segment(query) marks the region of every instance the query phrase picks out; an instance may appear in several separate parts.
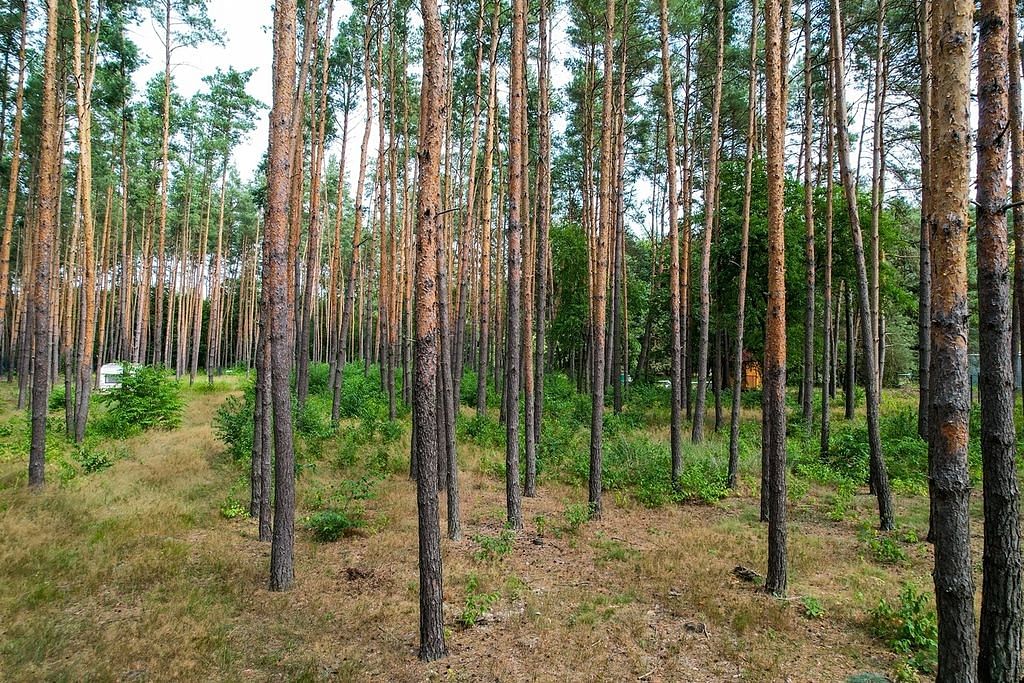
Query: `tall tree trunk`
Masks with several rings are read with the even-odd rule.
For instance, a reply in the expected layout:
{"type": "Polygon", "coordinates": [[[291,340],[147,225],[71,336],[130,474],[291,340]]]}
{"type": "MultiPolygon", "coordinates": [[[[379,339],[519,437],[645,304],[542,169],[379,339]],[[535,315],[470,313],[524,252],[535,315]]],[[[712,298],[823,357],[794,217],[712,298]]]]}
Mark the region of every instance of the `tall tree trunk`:
{"type": "MultiPolygon", "coordinates": [[[[920,0],[918,15],[918,40],[919,62],[921,78],[919,107],[920,111],[920,149],[922,189],[919,252],[919,264],[918,371],[919,394],[918,407],[918,432],[923,439],[928,440],[930,432],[928,423],[930,352],[930,309],[931,275],[929,215],[931,203],[932,187],[930,166],[931,154],[930,116],[931,98],[931,42],[929,37],[931,17],[931,0],[920,0]]],[[[1019,248],[1015,251],[1024,264],[1024,250],[1019,248]]],[[[1016,269],[1018,280],[1021,271],[1016,269]]]]}
{"type": "Polygon", "coordinates": [[[437,395],[439,365],[437,279],[438,240],[441,226],[440,207],[440,160],[442,148],[441,130],[443,111],[444,58],[442,29],[436,0],[421,0],[424,31],[424,66],[420,118],[422,125],[418,154],[419,178],[416,243],[416,293],[415,386],[413,394],[413,413],[416,424],[417,498],[419,541],[420,625],[420,660],[433,661],[446,655],[444,636],[442,571],[437,484],[437,469],[440,450],[436,441],[437,395]]]}
{"type": "Polygon", "coordinates": [[[876,47],[875,62],[871,194],[870,268],[869,279],[871,298],[871,333],[876,352],[874,370],[878,387],[881,387],[884,362],[884,341],[882,315],[880,304],[880,227],[882,206],[884,198],[885,158],[883,118],[885,113],[887,86],[887,38],[885,32],[886,0],[878,0],[876,12],[876,47]]]}
{"type": "Polygon", "coordinates": [[[481,247],[480,266],[481,280],[479,310],[479,338],[477,368],[476,412],[478,417],[483,417],[486,413],[486,400],[487,392],[490,342],[491,276],[491,227],[493,180],[493,161],[497,120],[497,46],[500,33],[500,11],[496,4],[492,13],[491,36],[491,44],[489,60],[489,82],[487,120],[483,166],[481,210],[482,208],[480,243],[481,247]]]}
{"type": "Polygon", "coordinates": [[[711,110],[707,178],[704,196],[705,220],[700,277],[700,309],[696,396],[691,439],[694,444],[702,443],[705,416],[706,382],[708,372],[710,305],[710,277],[712,236],[717,204],[718,171],[720,142],[720,116],[724,70],[724,0],[718,0],[716,12],[716,63],[711,110]]]}
{"type": "Polygon", "coordinates": [[[591,519],[600,519],[602,511],[602,446],[605,387],[604,382],[607,272],[608,266],[608,245],[615,228],[612,198],[614,109],[613,102],[613,37],[615,24],[616,1],[608,0],[606,7],[603,63],[603,82],[598,217],[596,223],[596,252],[591,300],[591,382],[592,410],[590,434],[590,451],[588,496],[591,519]]]}
{"type": "Polygon", "coordinates": [[[536,281],[535,304],[536,333],[534,356],[534,436],[540,440],[543,417],[547,286],[548,282],[548,239],[551,214],[551,147],[549,82],[550,78],[550,51],[548,17],[550,0],[540,0],[539,12],[538,81],[538,121],[537,200],[536,217],[537,221],[536,258],[536,281]]]}
{"type": "Polygon", "coordinates": [[[806,292],[807,300],[804,313],[803,365],[802,370],[802,416],[805,426],[810,428],[813,418],[815,327],[815,267],[815,234],[814,199],[812,173],[813,109],[813,85],[811,39],[811,0],[805,0],[804,11],[804,107],[802,151],[804,176],[803,189],[805,226],[806,292]]]}
{"type": "Polygon", "coordinates": [[[842,22],[838,0],[831,0],[831,10],[833,69],[836,93],[834,98],[836,134],[840,170],[851,229],[858,280],[860,316],[865,364],[865,386],[870,457],[871,477],[878,504],[881,530],[890,530],[894,528],[891,493],[881,445],[879,426],[879,391],[875,360],[876,347],[872,338],[871,304],[862,233],[859,219],[855,181],[850,164],[849,141],[846,106],[842,22]]]}
{"type": "Polygon", "coordinates": [[[32,379],[31,408],[31,440],[28,471],[30,488],[39,489],[44,485],[46,431],[49,391],[49,378],[46,360],[50,354],[51,310],[50,290],[56,224],[60,165],[58,142],[61,132],[61,122],[57,115],[57,81],[56,66],[58,27],[58,0],[46,0],[47,22],[43,67],[42,119],[40,135],[39,170],[37,197],[38,219],[34,237],[34,256],[32,304],[30,308],[34,331],[36,361],[32,379]]]}
{"type": "Polygon", "coordinates": [[[465,217],[462,223],[458,244],[459,256],[459,282],[454,344],[452,356],[453,370],[453,388],[457,405],[460,391],[464,360],[465,335],[469,304],[470,278],[472,267],[473,243],[476,215],[477,166],[484,59],[484,49],[483,36],[485,13],[483,0],[478,3],[476,35],[477,44],[475,78],[475,95],[473,101],[473,113],[470,140],[469,162],[465,217]]]}
{"type": "Polygon", "coordinates": [[[1010,269],[1006,212],[1008,137],[1005,133],[1010,121],[1007,90],[1009,83],[1008,40],[1016,41],[1016,32],[1010,33],[1010,3],[1003,0],[983,0],[977,18],[979,29],[978,62],[977,211],[977,272],[979,315],[979,389],[981,405],[981,444],[983,467],[984,532],[983,583],[979,638],[978,677],[980,681],[1019,682],[1021,639],[1021,568],[1019,495],[1017,482],[1013,360],[1011,356],[1010,269]]]}
{"type": "Polygon", "coordinates": [[[757,102],[758,12],[760,0],[751,0],[751,21],[748,94],[748,114],[746,143],[742,218],[738,288],[737,321],[730,426],[728,486],[734,490],[738,483],[740,411],[743,386],[745,317],[746,313],[746,295],[749,253],[749,238],[755,135],[757,116],[757,102]]]}
{"type": "Polygon", "coordinates": [[[662,78],[666,127],[666,147],[667,197],[669,220],[670,297],[671,343],[671,413],[670,430],[672,483],[676,485],[682,472],[681,438],[682,380],[681,372],[680,295],[679,239],[678,228],[678,194],[676,168],[676,143],[674,91],[671,69],[668,12],[667,0],[661,0],[659,6],[662,78]]]}
{"type": "Polygon", "coordinates": [[[968,239],[968,199],[970,122],[969,117],[973,3],[966,0],[935,2],[931,31],[934,96],[930,110],[931,168],[934,187],[944,189],[931,195],[930,219],[932,263],[930,401],[929,409],[931,474],[934,503],[935,568],[933,573],[938,619],[938,682],[970,683],[976,679],[976,648],[969,506],[970,488],[967,460],[969,438],[968,317],[967,245],[968,239]]]}
{"type": "Polygon", "coordinates": [[[8,328],[6,312],[8,296],[10,289],[10,268],[12,235],[18,194],[18,186],[21,150],[21,136],[26,68],[27,23],[28,19],[27,0],[23,0],[21,12],[22,16],[19,52],[18,82],[16,92],[8,186],[2,236],[0,236],[0,339],[3,339],[8,328]]]}
{"type": "Polygon", "coordinates": [[[767,412],[766,418],[769,434],[769,491],[768,568],[764,589],[775,595],[784,595],[787,588],[786,452],[786,419],[785,396],[786,374],[786,331],[784,203],[784,159],[785,127],[787,103],[783,96],[786,65],[781,0],[765,0],[765,21],[766,121],[768,197],[768,306],[765,337],[765,373],[764,390],[767,412]]]}
{"type": "Polygon", "coordinates": [[[826,98],[824,134],[827,140],[826,157],[824,167],[826,176],[825,223],[825,241],[823,297],[823,380],[821,405],[820,456],[824,461],[828,458],[829,452],[831,417],[831,403],[834,393],[834,368],[837,363],[836,354],[837,348],[833,341],[833,274],[832,269],[833,247],[834,191],[834,138],[832,97],[834,92],[834,75],[832,69],[835,60],[829,46],[828,82],[826,98]]]}
{"type": "Polygon", "coordinates": [[[512,0],[512,34],[509,117],[510,121],[509,143],[508,246],[508,271],[505,385],[506,399],[506,494],[508,525],[514,529],[523,528],[519,466],[519,405],[521,372],[521,335],[522,237],[523,233],[527,143],[525,139],[527,132],[524,128],[523,109],[526,105],[525,63],[526,5],[525,0],[512,0]]]}
{"type": "Polygon", "coordinates": [[[159,235],[157,255],[157,280],[155,304],[156,308],[155,326],[152,337],[158,342],[154,346],[154,355],[153,362],[158,365],[162,363],[160,341],[163,327],[163,310],[165,267],[166,263],[165,252],[169,187],[169,154],[170,132],[171,82],[171,57],[173,50],[172,11],[173,5],[172,0],[164,0],[165,6],[164,31],[163,41],[165,50],[164,69],[164,85],[162,119],[161,165],[159,235]]]}
{"type": "Polygon", "coordinates": [[[295,92],[296,0],[277,0],[274,12],[273,104],[270,119],[270,145],[268,160],[267,214],[264,247],[268,255],[264,286],[270,288],[264,320],[268,323],[271,373],[270,388],[274,421],[275,490],[269,588],[274,591],[289,590],[294,582],[295,473],[293,444],[290,381],[294,339],[289,272],[289,237],[288,218],[293,159],[292,134],[295,92]]]}
{"type": "Polygon", "coordinates": [[[78,115],[79,165],[81,200],[80,205],[84,244],[82,290],[83,304],[78,343],[76,395],[74,434],[75,442],[84,441],[91,388],[97,295],[96,286],[95,230],[92,203],[92,86],[95,73],[95,49],[97,37],[94,33],[91,0],[85,0],[83,6],[85,23],[83,28],[78,0],[71,0],[74,23],[74,60],[77,85],[76,100],[78,115]]]}

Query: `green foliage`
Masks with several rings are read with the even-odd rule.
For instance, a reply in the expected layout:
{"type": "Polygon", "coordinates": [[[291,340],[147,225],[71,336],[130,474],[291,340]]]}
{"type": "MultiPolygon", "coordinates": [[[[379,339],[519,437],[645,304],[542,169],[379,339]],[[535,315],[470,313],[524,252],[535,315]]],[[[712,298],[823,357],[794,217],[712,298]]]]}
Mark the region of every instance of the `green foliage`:
{"type": "Polygon", "coordinates": [[[213,427],[215,435],[227,446],[229,455],[236,461],[241,462],[250,458],[253,445],[254,394],[252,384],[245,388],[243,396],[232,395],[227,397],[223,403],[217,409],[214,416],[213,427]]]}
{"type": "Polygon", "coordinates": [[[108,406],[108,412],[96,421],[99,433],[116,438],[124,438],[136,432],[154,429],[174,429],[180,425],[183,408],[183,403],[179,385],[165,369],[148,366],[136,366],[124,365],[120,385],[100,394],[97,401],[108,406]]]}
{"type": "Polygon", "coordinates": [[[509,529],[504,529],[496,535],[479,534],[472,537],[472,540],[479,545],[479,549],[474,554],[474,559],[481,562],[486,562],[498,560],[510,553],[513,547],[515,538],[515,533],[509,529]]]}
{"type": "Polygon", "coordinates": [[[568,504],[563,512],[563,530],[571,534],[579,533],[580,528],[590,519],[590,509],[588,504],[583,503],[568,504]]]}
{"type": "Polygon", "coordinates": [[[330,366],[326,363],[311,363],[308,370],[308,391],[311,396],[320,396],[332,398],[332,389],[330,385],[330,366]]]}
{"type": "Polygon", "coordinates": [[[505,428],[495,419],[487,415],[475,415],[469,418],[458,417],[456,430],[459,437],[483,447],[496,448],[504,448],[505,442],[505,428]]]}
{"type": "Polygon", "coordinates": [[[927,595],[923,592],[919,593],[911,583],[905,583],[900,594],[898,603],[891,604],[883,598],[870,615],[870,624],[872,632],[881,639],[895,652],[907,656],[908,663],[920,672],[927,674],[933,672],[937,663],[937,621],[935,613],[929,608],[927,595]]]}
{"type": "Polygon", "coordinates": [[[221,515],[226,519],[236,519],[245,516],[248,512],[247,508],[234,496],[230,494],[221,505],[219,510],[221,515]]]}
{"type": "Polygon", "coordinates": [[[825,613],[824,608],[819,600],[812,596],[803,596],[801,600],[804,616],[811,619],[820,619],[825,613]]]}
{"type": "Polygon", "coordinates": [[[329,508],[311,514],[304,519],[304,525],[307,530],[311,531],[315,540],[319,542],[333,542],[364,527],[366,521],[360,516],[354,515],[349,511],[333,508],[329,508]]]}
{"type": "Polygon", "coordinates": [[[895,565],[904,564],[908,559],[907,553],[891,535],[869,528],[865,523],[861,528],[859,536],[866,546],[873,559],[880,564],[895,565]]]}
{"type": "Polygon", "coordinates": [[[294,423],[295,431],[306,439],[315,443],[321,442],[331,437],[334,433],[334,427],[331,422],[330,415],[331,406],[330,399],[322,396],[316,396],[310,395],[304,405],[297,405],[294,410],[295,419],[294,423]]]}
{"type": "Polygon", "coordinates": [[[500,598],[500,592],[496,591],[490,592],[480,592],[479,578],[475,574],[471,574],[467,580],[466,595],[464,608],[457,618],[457,622],[464,628],[470,628],[478,622],[500,598]]]}
{"type": "MultiPolygon", "coordinates": [[[[604,482],[607,490],[631,490],[638,502],[649,507],[656,507],[669,502],[697,501],[709,503],[722,499],[727,493],[725,463],[713,457],[709,451],[702,449],[691,449],[684,456],[684,467],[675,486],[671,480],[670,454],[666,445],[655,443],[644,436],[631,439],[619,438],[608,442],[604,463],[604,482]]],[[[587,474],[581,466],[581,474],[587,474]]]]}
{"type": "MultiPolygon", "coordinates": [[[[342,372],[342,388],[339,406],[339,413],[341,418],[358,418],[387,416],[388,406],[387,396],[382,389],[379,367],[373,365],[364,373],[364,369],[361,363],[354,362],[346,364],[342,372]]],[[[400,393],[401,388],[395,388],[400,393]]]]}
{"type": "Polygon", "coordinates": [[[72,459],[80,466],[83,473],[90,474],[101,471],[110,467],[114,464],[114,457],[108,452],[100,450],[86,443],[77,445],[72,454],[72,459]]]}
{"type": "Polygon", "coordinates": [[[48,409],[51,411],[64,410],[66,391],[64,386],[58,386],[60,385],[54,387],[49,396],[48,403],[48,409]]]}

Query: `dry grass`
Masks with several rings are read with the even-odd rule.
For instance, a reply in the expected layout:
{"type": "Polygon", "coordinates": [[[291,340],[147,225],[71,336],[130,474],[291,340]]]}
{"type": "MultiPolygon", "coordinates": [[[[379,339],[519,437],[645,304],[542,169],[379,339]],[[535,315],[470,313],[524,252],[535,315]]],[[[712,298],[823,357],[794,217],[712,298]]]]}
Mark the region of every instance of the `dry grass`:
{"type": "MultiPolygon", "coordinates": [[[[566,522],[566,507],[581,500],[581,492],[549,482],[537,498],[524,501],[526,527],[506,555],[481,560],[475,536],[500,534],[504,510],[503,485],[475,465],[486,450],[469,443],[461,447],[465,541],[443,543],[450,656],[429,666],[416,661],[417,620],[416,519],[413,487],[401,473],[386,478],[367,505],[368,530],[335,543],[316,544],[305,531],[298,532],[296,589],[280,595],[266,591],[269,546],[259,543],[251,520],[225,520],[218,510],[233,486],[239,491],[239,467],[226,461],[211,429],[212,412],[232,388],[229,384],[213,392],[190,391],[183,427],[172,432],[144,434],[125,443],[130,456],[106,470],[31,495],[24,487],[24,456],[0,464],[0,680],[453,680],[842,681],[855,672],[891,670],[897,659],[867,633],[866,614],[881,596],[895,595],[904,579],[929,585],[930,551],[924,543],[910,547],[911,560],[901,567],[882,567],[868,558],[857,536],[859,520],[873,520],[872,499],[861,494],[844,522],[827,521],[827,492],[814,491],[793,508],[790,532],[792,600],[775,600],[730,575],[737,564],[760,569],[765,565],[765,528],[757,520],[757,500],[748,494],[711,506],[640,507],[625,496],[609,496],[604,520],[573,529],[566,522]],[[480,591],[501,594],[481,624],[465,629],[457,625],[472,577],[480,591]],[[807,618],[798,597],[819,599],[826,612],[821,619],[807,618]]],[[[329,440],[316,468],[299,479],[300,516],[308,513],[308,499],[353,474],[332,468],[329,440]]],[[[899,500],[900,517],[920,526],[926,500],[899,500]]],[[[18,420],[9,388],[0,388],[0,423],[18,420]]],[[[391,448],[395,462],[408,451],[408,431],[391,448]]]]}

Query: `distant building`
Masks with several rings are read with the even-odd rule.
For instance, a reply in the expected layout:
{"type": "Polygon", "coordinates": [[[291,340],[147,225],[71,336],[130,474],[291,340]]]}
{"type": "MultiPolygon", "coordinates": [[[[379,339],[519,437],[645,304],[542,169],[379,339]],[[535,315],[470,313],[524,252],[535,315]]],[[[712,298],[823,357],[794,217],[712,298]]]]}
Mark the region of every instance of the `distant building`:
{"type": "Polygon", "coordinates": [[[762,370],[760,361],[753,356],[749,351],[744,351],[743,358],[743,390],[758,390],[762,388],[762,370]]]}
{"type": "Polygon", "coordinates": [[[125,365],[124,363],[117,362],[104,364],[100,369],[98,389],[101,391],[120,387],[125,365]]]}

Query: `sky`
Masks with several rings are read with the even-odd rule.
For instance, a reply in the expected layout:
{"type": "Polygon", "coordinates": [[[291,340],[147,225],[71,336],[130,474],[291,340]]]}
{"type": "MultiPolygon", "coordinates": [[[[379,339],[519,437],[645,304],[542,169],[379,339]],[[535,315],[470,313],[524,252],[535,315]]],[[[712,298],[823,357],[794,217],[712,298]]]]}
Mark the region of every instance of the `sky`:
{"type": "MultiPolygon", "coordinates": [[[[248,93],[269,107],[272,96],[271,64],[272,57],[270,28],[272,24],[272,3],[268,1],[230,0],[208,0],[208,12],[218,33],[223,37],[223,46],[203,44],[195,48],[179,48],[172,54],[172,71],[175,87],[180,94],[189,97],[205,89],[202,78],[216,69],[232,66],[238,70],[256,69],[248,85],[248,93]]],[[[133,28],[132,38],[147,61],[135,74],[136,89],[140,92],[154,75],[162,72],[164,51],[160,26],[147,16],[143,16],[142,21],[133,28]]],[[[256,127],[234,152],[234,161],[242,178],[249,178],[258,165],[267,147],[268,125],[268,108],[258,111],[256,119],[256,127]]]]}
{"type": "MultiPolygon", "coordinates": [[[[217,31],[223,38],[223,45],[203,44],[193,48],[178,48],[172,56],[172,74],[176,91],[186,98],[206,89],[202,78],[220,68],[233,67],[238,70],[256,69],[248,84],[247,92],[266,106],[257,113],[254,129],[234,152],[233,160],[242,179],[250,178],[260,162],[267,147],[269,106],[272,100],[272,51],[271,32],[273,3],[269,0],[207,0],[208,13],[217,31]]],[[[148,16],[144,16],[138,25],[133,27],[131,36],[147,61],[136,73],[134,79],[137,91],[141,93],[150,79],[162,72],[164,51],[160,26],[148,16]]],[[[568,47],[569,40],[563,24],[553,22],[552,49],[555,57],[552,61],[552,86],[558,88],[569,82],[571,76],[559,57],[568,47]]],[[[357,147],[365,120],[365,108],[361,103],[350,116],[349,146],[357,147]]],[[[353,11],[348,0],[338,0],[334,9],[334,29],[353,11]]],[[[346,157],[346,172],[353,179],[358,169],[358,149],[350,149],[346,157]]],[[[371,159],[376,154],[377,134],[374,125],[369,152],[371,159]]],[[[335,141],[335,146],[328,153],[338,155],[341,143],[335,141]]],[[[564,127],[564,122],[554,122],[556,132],[564,127]]],[[[507,92],[500,92],[498,96],[507,98],[507,92]]]]}

